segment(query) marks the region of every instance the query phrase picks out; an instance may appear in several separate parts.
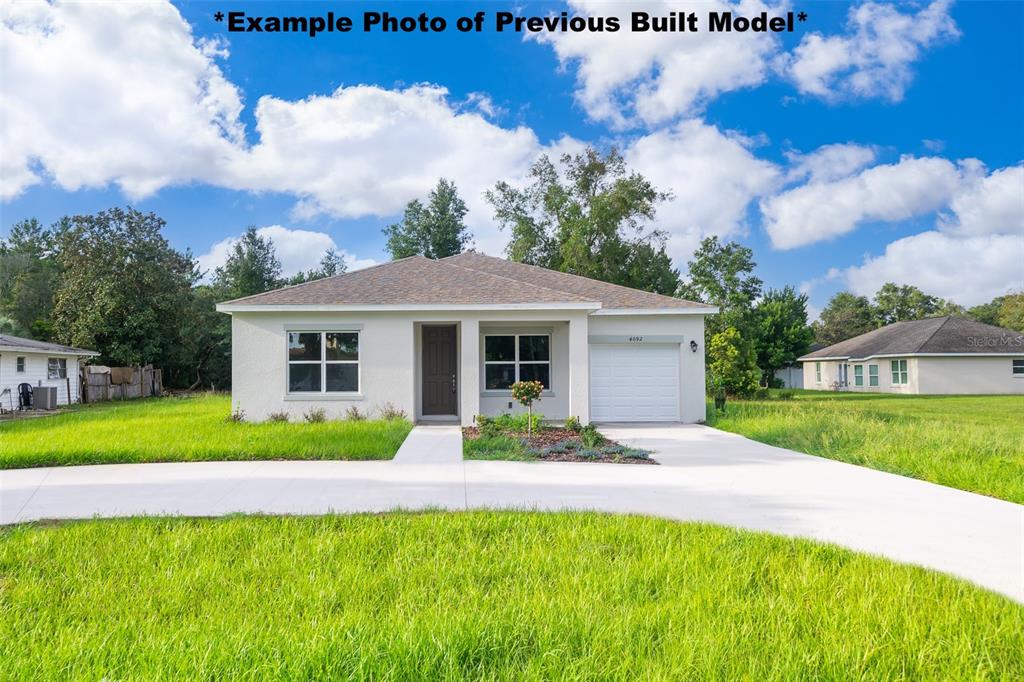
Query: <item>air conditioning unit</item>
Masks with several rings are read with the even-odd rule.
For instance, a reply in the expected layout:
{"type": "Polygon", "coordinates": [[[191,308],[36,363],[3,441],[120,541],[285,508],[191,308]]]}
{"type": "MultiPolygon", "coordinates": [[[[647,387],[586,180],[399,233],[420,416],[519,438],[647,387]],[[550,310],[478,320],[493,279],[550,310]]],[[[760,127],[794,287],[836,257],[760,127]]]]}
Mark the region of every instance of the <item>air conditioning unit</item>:
{"type": "Polygon", "coordinates": [[[33,407],[38,410],[53,410],[57,408],[57,387],[47,386],[38,386],[33,389],[33,407]]]}

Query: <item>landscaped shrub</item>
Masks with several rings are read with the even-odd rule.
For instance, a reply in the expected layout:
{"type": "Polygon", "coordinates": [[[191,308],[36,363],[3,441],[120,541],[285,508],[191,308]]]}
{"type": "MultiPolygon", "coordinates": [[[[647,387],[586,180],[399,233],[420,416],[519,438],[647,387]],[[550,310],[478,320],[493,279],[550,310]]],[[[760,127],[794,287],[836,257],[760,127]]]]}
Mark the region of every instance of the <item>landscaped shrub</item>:
{"type": "Polygon", "coordinates": [[[518,401],[523,406],[527,407],[529,416],[527,432],[530,436],[533,430],[532,407],[533,403],[540,398],[543,388],[543,384],[538,381],[528,381],[516,381],[511,387],[512,397],[518,401]]]}
{"type": "Polygon", "coordinates": [[[607,445],[600,448],[601,452],[609,455],[622,454],[627,448],[624,446],[617,444],[612,445],[607,445]]]}
{"type": "Polygon", "coordinates": [[[547,454],[563,454],[569,452],[569,448],[567,448],[564,442],[559,442],[544,448],[543,452],[547,454]]]}
{"type": "Polygon", "coordinates": [[[287,412],[281,411],[276,411],[278,412],[273,412],[268,415],[267,421],[272,422],[289,422],[289,416],[287,412]]]}
{"type": "Polygon", "coordinates": [[[582,426],[577,416],[570,416],[565,423],[565,429],[578,433],[581,429],[582,426]]]}
{"type": "Polygon", "coordinates": [[[386,402],[378,408],[380,418],[386,420],[397,420],[406,419],[406,413],[402,410],[396,407],[390,402],[386,402]]]}
{"type": "Polygon", "coordinates": [[[482,437],[495,437],[501,435],[502,430],[496,420],[483,415],[476,415],[476,421],[477,427],[482,437]]]}
{"type": "Polygon", "coordinates": [[[586,448],[595,448],[605,444],[605,437],[597,431],[596,427],[592,424],[589,424],[581,428],[580,435],[581,441],[586,448]]]}
{"type": "Polygon", "coordinates": [[[541,413],[532,414],[524,413],[514,415],[506,413],[493,418],[493,422],[498,430],[509,433],[527,431],[529,435],[535,430],[539,429],[544,418],[541,413]]]}
{"type": "Polygon", "coordinates": [[[649,459],[650,455],[650,452],[646,450],[633,448],[625,448],[620,454],[621,457],[631,459],[649,459]]]}
{"type": "Polygon", "coordinates": [[[599,450],[589,448],[585,448],[578,451],[579,456],[588,459],[596,459],[600,458],[601,454],[599,450]]]}
{"type": "Polygon", "coordinates": [[[306,422],[311,423],[321,423],[326,421],[326,411],[322,408],[312,408],[303,414],[306,422]]]}
{"type": "Polygon", "coordinates": [[[345,415],[346,419],[352,421],[362,421],[366,419],[366,415],[360,411],[356,405],[352,405],[347,408],[345,415]]]}

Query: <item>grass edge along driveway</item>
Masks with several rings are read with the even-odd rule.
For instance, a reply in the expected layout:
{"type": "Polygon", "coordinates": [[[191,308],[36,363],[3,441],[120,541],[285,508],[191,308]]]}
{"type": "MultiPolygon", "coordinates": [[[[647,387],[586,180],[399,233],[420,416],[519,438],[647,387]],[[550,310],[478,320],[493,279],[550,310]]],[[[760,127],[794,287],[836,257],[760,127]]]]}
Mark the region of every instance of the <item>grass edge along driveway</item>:
{"type": "Polygon", "coordinates": [[[780,391],[772,391],[768,400],[730,400],[724,413],[716,413],[713,404],[707,405],[708,425],[767,444],[923,480],[1018,503],[1024,503],[1024,395],[972,396],[925,396],[807,391],[788,391],[794,398],[779,401],[780,391]]]}
{"type": "Polygon", "coordinates": [[[0,530],[0,635],[10,678],[149,679],[338,679],[831,679],[1024,679],[1024,606],[949,576],[819,543],[710,525],[593,513],[435,512],[314,517],[151,518],[23,525],[0,530]]]}
{"type": "Polygon", "coordinates": [[[184,398],[160,398],[84,405],[54,416],[0,422],[0,469],[118,463],[285,459],[332,460],[391,459],[413,426],[404,419],[350,421],[246,423],[230,420],[230,397],[226,395],[203,395],[184,398]]]}

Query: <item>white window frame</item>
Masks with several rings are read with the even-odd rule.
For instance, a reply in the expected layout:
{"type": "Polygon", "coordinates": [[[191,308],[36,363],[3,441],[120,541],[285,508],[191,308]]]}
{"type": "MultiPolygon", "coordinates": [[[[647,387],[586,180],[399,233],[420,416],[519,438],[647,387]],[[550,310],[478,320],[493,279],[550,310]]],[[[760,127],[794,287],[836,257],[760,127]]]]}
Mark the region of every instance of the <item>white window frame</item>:
{"type": "Polygon", "coordinates": [[[890,361],[890,369],[892,385],[897,386],[904,386],[909,384],[909,372],[908,361],[905,359],[894,359],[890,361]]]}
{"type": "Polygon", "coordinates": [[[549,385],[544,388],[544,392],[552,392],[554,380],[552,361],[553,351],[553,340],[551,333],[512,333],[491,332],[483,334],[483,373],[484,391],[493,394],[511,394],[511,389],[487,389],[486,384],[486,365],[514,365],[514,383],[520,381],[520,364],[547,364],[549,369],[549,385]],[[547,337],[549,357],[547,361],[528,360],[520,361],[520,352],[519,337],[524,337],[542,336],[547,337]],[[509,337],[514,337],[514,360],[500,360],[490,361],[486,360],[487,337],[509,337]]]}
{"type": "Polygon", "coordinates": [[[17,356],[15,361],[16,367],[15,372],[21,374],[26,372],[27,359],[26,356],[17,356]]]}
{"type": "Polygon", "coordinates": [[[47,357],[47,379],[50,380],[67,379],[67,358],[51,357],[47,357]],[[52,365],[56,362],[56,370],[52,365]]]}
{"type": "Polygon", "coordinates": [[[821,362],[815,362],[815,375],[817,384],[822,384],[822,371],[821,362]]]}
{"type": "Polygon", "coordinates": [[[362,360],[361,333],[360,329],[287,329],[285,333],[285,355],[286,361],[285,386],[287,395],[297,397],[322,395],[339,396],[354,396],[361,395],[362,379],[361,358],[362,360]],[[320,334],[320,360],[291,360],[288,354],[289,350],[289,334],[320,334]],[[326,334],[355,334],[357,338],[357,360],[326,360],[327,345],[326,340],[326,334]],[[355,391],[327,391],[327,384],[326,371],[329,364],[334,365],[344,364],[355,365],[357,370],[357,386],[355,391]],[[320,365],[320,391],[292,391],[290,381],[290,368],[292,364],[320,365]]]}
{"type": "Polygon", "coordinates": [[[879,366],[876,364],[868,364],[868,387],[879,387],[879,366]]]}
{"type": "Polygon", "coordinates": [[[1024,358],[1012,358],[1011,361],[1011,375],[1016,378],[1020,378],[1024,379],[1024,358]]]}
{"type": "Polygon", "coordinates": [[[864,387],[864,379],[863,364],[854,364],[854,387],[864,387]]]}

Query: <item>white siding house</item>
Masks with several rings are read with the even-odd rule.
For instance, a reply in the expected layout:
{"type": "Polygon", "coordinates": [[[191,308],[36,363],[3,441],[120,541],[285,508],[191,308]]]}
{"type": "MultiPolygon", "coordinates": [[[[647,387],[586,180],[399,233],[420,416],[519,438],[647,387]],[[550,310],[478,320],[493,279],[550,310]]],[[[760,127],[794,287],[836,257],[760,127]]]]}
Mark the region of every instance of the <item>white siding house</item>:
{"type": "Polygon", "coordinates": [[[704,316],[718,312],[713,307],[470,252],[439,260],[413,257],[358,271],[220,304],[218,310],[232,315],[232,407],[257,422],[279,412],[298,420],[310,409],[322,408],[333,418],[342,418],[351,405],[368,414],[390,403],[418,421],[449,421],[472,425],[476,416],[518,412],[523,409],[511,396],[510,385],[517,380],[538,379],[545,389],[534,409],[552,420],[576,416],[582,421],[646,421],[695,422],[704,420],[704,316]]]}
{"type": "Polygon", "coordinates": [[[18,409],[18,386],[25,382],[33,387],[48,386],[56,388],[58,405],[64,405],[79,402],[79,365],[84,359],[99,355],[93,351],[7,335],[0,335],[0,408],[5,410],[18,409]]]}
{"type": "Polygon", "coordinates": [[[898,322],[802,356],[804,387],[809,389],[912,394],[1024,394],[1024,334],[955,316],[945,316],[914,321],[898,322]]]}

